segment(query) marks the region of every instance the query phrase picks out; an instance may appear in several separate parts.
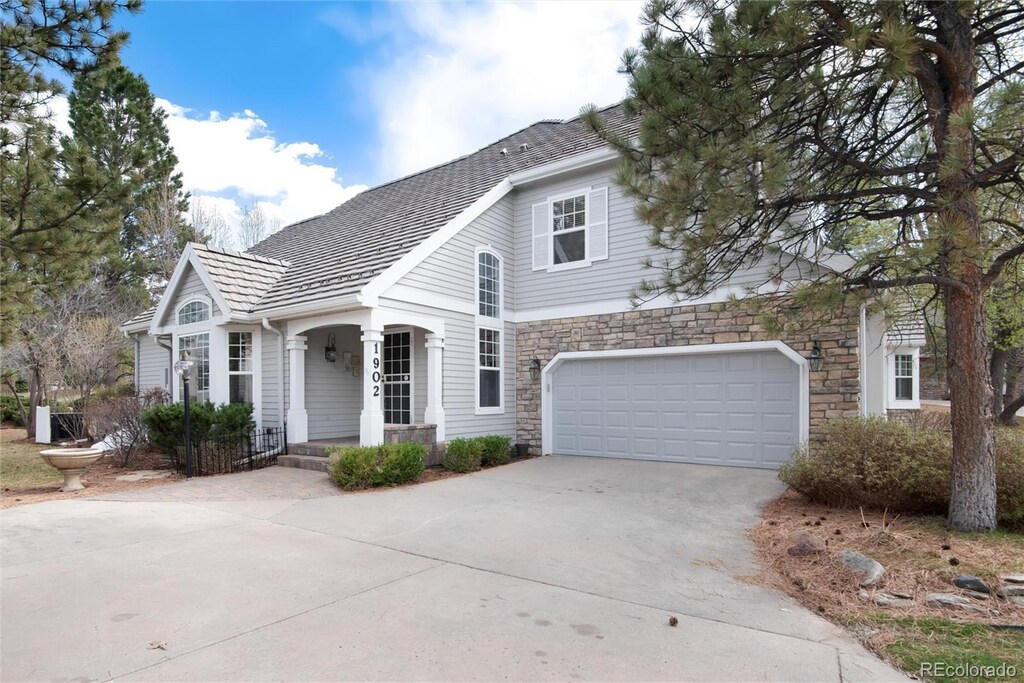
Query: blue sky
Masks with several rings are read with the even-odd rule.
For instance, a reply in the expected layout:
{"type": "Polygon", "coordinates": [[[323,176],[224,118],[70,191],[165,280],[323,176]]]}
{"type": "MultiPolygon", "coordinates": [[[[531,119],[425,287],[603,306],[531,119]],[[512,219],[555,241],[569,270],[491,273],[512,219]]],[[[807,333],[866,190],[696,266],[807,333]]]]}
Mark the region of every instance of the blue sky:
{"type": "Polygon", "coordinates": [[[626,80],[616,72],[623,50],[639,41],[641,0],[590,2],[421,3],[271,2],[175,2],[149,0],[139,16],[120,15],[118,24],[132,35],[121,57],[125,65],[144,76],[169,115],[168,126],[186,184],[197,202],[236,227],[243,206],[256,203],[282,225],[329,210],[365,188],[458,157],[540,119],[573,117],[586,103],[611,104],[624,96],[626,80]]]}

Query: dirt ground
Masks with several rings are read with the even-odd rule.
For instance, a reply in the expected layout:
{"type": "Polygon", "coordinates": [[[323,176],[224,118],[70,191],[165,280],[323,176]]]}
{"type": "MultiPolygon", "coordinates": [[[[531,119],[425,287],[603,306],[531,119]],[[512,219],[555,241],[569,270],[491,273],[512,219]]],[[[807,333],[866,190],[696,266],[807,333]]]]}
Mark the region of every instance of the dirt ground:
{"type": "Polygon", "coordinates": [[[70,492],[59,491],[62,481],[61,475],[38,458],[38,452],[46,448],[27,438],[25,429],[3,428],[0,432],[0,457],[4,462],[2,484],[4,489],[0,493],[0,509],[57,499],[90,497],[98,494],[163,485],[180,479],[180,475],[173,472],[163,479],[146,479],[138,481],[123,481],[116,478],[142,470],[158,470],[167,468],[159,462],[160,455],[154,451],[140,453],[135,462],[127,468],[120,466],[115,456],[104,457],[91,466],[82,477],[86,489],[70,492]]]}
{"type": "Polygon", "coordinates": [[[858,551],[880,562],[887,569],[884,579],[867,594],[873,598],[876,593],[898,593],[913,596],[913,606],[887,609],[900,616],[949,618],[964,622],[1001,623],[1024,623],[1024,607],[1001,600],[971,599],[982,611],[956,611],[924,605],[926,593],[952,593],[971,597],[951,583],[955,575],[977,575],[994,588],[1000,585],[999,575],[1024,573],[1024,536],[1007,532],[987,534],[964,534],[947,531],[940,519],[932,517],[903,517],[884,512],[837,509],[809,503],[800,494],[790,491],[764,508],[764,521],[750,532],[757,551],[767,571],[760,577],[818,611],[846,621],[864,610],[879,611],[879,606],[858,596],[857,581],[835,560],[835,553],[846,548],[858,551]],[[825,544],[826,553],[804,557],[792,557],[787,552],[799,534],[806,532],[825,544]]]}

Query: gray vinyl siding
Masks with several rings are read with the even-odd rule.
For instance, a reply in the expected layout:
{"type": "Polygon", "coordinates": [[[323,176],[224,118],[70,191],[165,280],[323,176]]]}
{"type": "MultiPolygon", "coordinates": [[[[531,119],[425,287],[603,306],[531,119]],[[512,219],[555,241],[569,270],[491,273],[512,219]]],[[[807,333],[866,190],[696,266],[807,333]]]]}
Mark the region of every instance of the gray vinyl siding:
{"type": "MultiPolygon", "coordinates": [[[[260,359],[262,375],[262,420],[263,426],[277,426],[281,424],[281,418],[279,408],[278,361],[279,337],[275,334],[262,329],[260,359]]],[[[285,394],[287,391],[287,386],[285,386],[285,394]]]]}
{"type": "MultiPolygon", "coordinates": [[[[614,165],[606,165],[598,169],[564,175],[517,189],[514,200],[516,265],[515,278],[516,283],[515,308],[519,311],[577,304],[612,301],[626,302],[632,289],[644,279],[657,276],[657,271],[644,268],[642,264],[644,256],[653,254],[647,240],[651,229],[637,219],[634,212],[634,204],[613,181],[614,165]],[[533,270],[532,241],[533,229],[532,206],[555,196],[582,189],[608,188],[608,259],[595,262],[588,267],[558,271],[533,270]]],[[[768,268],[760,265],[737,274],[729,283],[737,286],[760,285],[769,280],[768,268]]]]}
{"type": "Polygon", "coordinates": [[[506,195],[402,278],[398,284],[422,291],[459,299],[471,305],[475,304],[476,284],[474,252],[477,247],[490,247],[502,260],[504,280],[503,302],[508,309],[513,302],[515,279],[515,255],[513,235],[513,212],[514,202],[511,195],[506,195]]]}
{"type": "MultiPolygon", "coordinates": [[[[176,324],[176,311],[181,305],[196,295],[201,295],[211,299],[214,298],[192,266],[188,265],[169,309],[161,325],[171,325],[176,324]]],[[[211,316],[216,316],[222,313],[214,302],[211,308],[211,316]]]]}
{"type": "MultiPolygon", "coordinates": [[[[434,294],[458,300],[460,310],[453,311],[434,306],[404,302],[389,298],[380,300],[383,307],[445,319],[445,342],[443,365],[443,389],[447,439],[493,434],[515,435],[515,328],[511,322],[497,322],[504,331],[503,377],[504,413],[497,415],[476,415],[477,334],[475,309],[477,284],[475,250],[479,247],[488,247],[501,258],[503,283],[502,304],[506,315],[511,312],[514,296],[516,275],[513,230],[514,198],[507,194],[401,279],[397,284],[412,288],[426,296],[434,294]]],[[[416,393],[427,391],[425,384],[426,368],[417,376],[416,393]]],[[[425,354],[423,343],[419,342],[419,353],[425,354]]],[[[417,409],[424,405],[417,397],[417,409]]]]}
{"type": "Polygon", "coordinates": [[[359,435],[361,410],[362,406],[361,373],[354,377],[351,370],[345,371],[340,357],[346,350],[357,355],[362,353],[359,328],[349,325],[310,330],[304,333],[307,339],[307,348],[305,352],[305,405],[307,413],[309,439],[318,439],[359,435]],[[327,361],[324,353],[330,333],[335,334],[335,343],[340,358],[335,362],[327,361]]]}
{"type": "MultiPolygon", "coordinates": [[[[476,415],[476,321],[475,316],[389,299],[381,299],[381,305],[390,309],[443,318],[445,322],[445,347],[443,353],[443,402],[446,420],[446,439],[494,434],[515,435],[514,339],[515,329],[512,323],[504,323],[503,385],[504,391],[504,413],[497,415],[476,415]]],[[[426,379],[425,365],[424,371],[417,376],[417,388],[421,378],[426,379]]]]}
{"type": "Polygon", "coordinates": [[[155,388],[160,388],[169,391],[170,355],[169,351],[156,343],[156,338],[146,334],[139,334],[139,339],[137,363],[138,377],[139,384],[137,390],[142,392],[155,388]]]}

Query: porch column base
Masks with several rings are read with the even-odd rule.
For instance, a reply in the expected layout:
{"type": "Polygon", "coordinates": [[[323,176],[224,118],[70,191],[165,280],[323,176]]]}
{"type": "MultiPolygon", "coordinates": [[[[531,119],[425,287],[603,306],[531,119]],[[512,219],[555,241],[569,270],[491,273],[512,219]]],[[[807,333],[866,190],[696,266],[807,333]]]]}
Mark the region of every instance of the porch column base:
{"type": "Polygon", "coordinates": [[[427,424],[433,424],[436,428],[436,442],[445,442],[445,412],[443,407],[436,407],[426,406],[424,413],[424,422],[427,424]]]}
{"type": "Polygon", "coordinates": [[[306,409],[291,409],[287,411],[287,435],[290,443],[303,443],[308,441],[308,417],[306,409]]]}
{"type": "Polygon", "coordinates": [[[364,410],[361,414],[360,419],[360,446],[372,446],[384,443],[384,417],[383,412],[369,412],[364,410]]]}

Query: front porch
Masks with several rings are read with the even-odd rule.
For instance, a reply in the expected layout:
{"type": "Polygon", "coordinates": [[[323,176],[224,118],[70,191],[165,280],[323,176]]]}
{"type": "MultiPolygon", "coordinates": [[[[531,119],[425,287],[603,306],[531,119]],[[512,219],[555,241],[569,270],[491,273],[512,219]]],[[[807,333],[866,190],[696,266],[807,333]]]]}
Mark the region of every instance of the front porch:
{"type": "Polygon", "coordinates": [[[285,344],[287,349],[287,417],[290,454],[303,457],[323,457],[330,446],[373,445],[388,442],[412,441],[425,444],[432,451],[428,464],[435,458],[436,444],[444,441],[445,417],[442,402],[442,370],[444,346],[444,325],[442,320],[376,309],[289,321],[285,344]]]}

